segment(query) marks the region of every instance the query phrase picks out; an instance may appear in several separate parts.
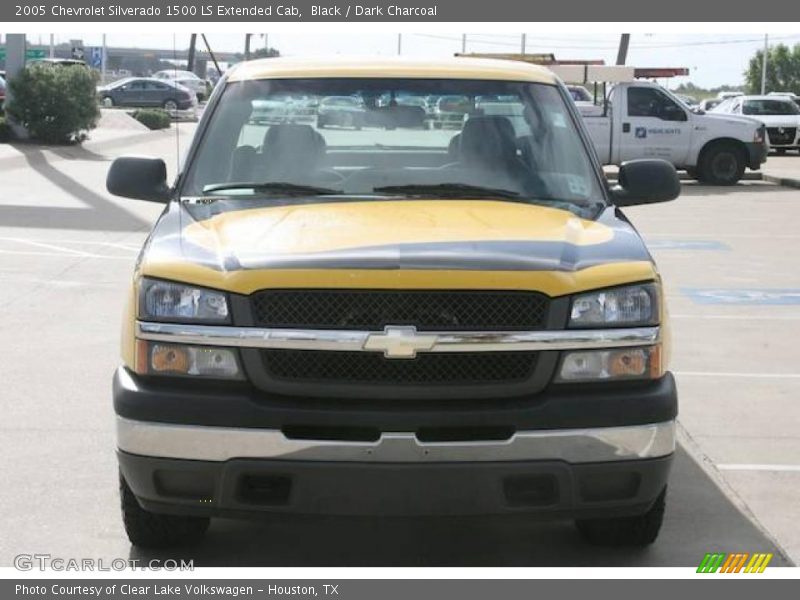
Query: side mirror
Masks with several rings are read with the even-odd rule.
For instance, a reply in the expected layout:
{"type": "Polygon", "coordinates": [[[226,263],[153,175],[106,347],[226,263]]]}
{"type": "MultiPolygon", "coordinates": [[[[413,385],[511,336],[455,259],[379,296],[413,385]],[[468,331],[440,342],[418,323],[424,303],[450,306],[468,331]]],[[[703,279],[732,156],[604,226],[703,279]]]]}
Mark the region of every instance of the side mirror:
{"type": "Polygon", "coordinates": [[[106,183],[107,190],[114,195],[130,198],[165,203],[169,201],[169,188],[167,184],[167,172],[165,163],[162,159],[133,156],[123,156],[114,160],[108,172],[106,183]]]}
{"type": "Polygon", "coordinates": [[[637,159],[622,163],[619,170],[618,179],[618,185],[612,188],[615,206],[630,206],[663,202],[675,199],[680,195],[681,185],[677,172],[672,164],[662,159],[637,159]]]}

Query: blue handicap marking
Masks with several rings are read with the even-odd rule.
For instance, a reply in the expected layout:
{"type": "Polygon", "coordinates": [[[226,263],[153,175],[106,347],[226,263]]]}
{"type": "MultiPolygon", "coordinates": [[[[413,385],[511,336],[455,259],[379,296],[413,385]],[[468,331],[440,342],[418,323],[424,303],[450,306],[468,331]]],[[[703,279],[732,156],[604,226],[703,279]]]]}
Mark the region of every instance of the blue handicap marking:
{"type": "Polygon", "coordinates": [[[649,249],[654,250],[698,250],[721,251],[730,250],[730,247],[725,243],[714,240],[691,240],[669,239],[661,240],[647,240],[646,244],[649,249]]]}
{"type": "Polygon", "coordinates": [[[689,297],[694,302],[700,304],[761,305],[800,305],[800,289],[737,289],[693,288],[681,288],[682,293],[689,297]]]}

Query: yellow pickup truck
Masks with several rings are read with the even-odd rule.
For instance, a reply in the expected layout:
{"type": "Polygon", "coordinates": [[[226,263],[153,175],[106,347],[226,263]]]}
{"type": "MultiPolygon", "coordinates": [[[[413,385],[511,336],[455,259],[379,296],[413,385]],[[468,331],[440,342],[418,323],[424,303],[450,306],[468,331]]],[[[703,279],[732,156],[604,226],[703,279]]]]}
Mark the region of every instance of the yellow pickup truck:
{"type": "Polygon", "coordinates": [[[525,514],[533,518],[572,519],[588,543],[643,546],[656,540],[664,512],[667,481],[675,445],[676,387],[667,367],[669,339],[661,281],[651,255],[619,207],[672,200],[681,189],[674,167],[658,159],[623,163],[615,186],[607,182],[581,119],[564,85],[548,70],[517,62],[457,58],[431,61],[382,60],[318,61],[279,59],[246,62],[230,70],[211,96],[177,180],[168,184],[162,159],[121,156],[110,167],[106,185],[112,194],[166,205],[137,260],[122,331],[122,360],[113,381],[123,519],[131,543],[147,548],[198,542],[213,517],[256,517],[264,513],[419,515],[525,514]],[[282,121],[270,125],[251,118],[253,107],[286,99],[304,98],[304,106],[325,106],[327,98],[352,98],[358,119],[323,123],[282,121]],[[423,111],[447,96],[466,107],[456,127],[429,128],[423,111]]]}

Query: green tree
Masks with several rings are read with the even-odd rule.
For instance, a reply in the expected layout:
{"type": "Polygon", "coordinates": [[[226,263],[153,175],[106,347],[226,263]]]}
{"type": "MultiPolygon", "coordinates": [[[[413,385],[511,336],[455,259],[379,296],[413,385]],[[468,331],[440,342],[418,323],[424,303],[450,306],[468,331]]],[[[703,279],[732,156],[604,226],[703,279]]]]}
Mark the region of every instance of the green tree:
{"type": "Polygon", "coordinates": [[[94,128],[100,115],[96,95],[96,74],[88,68],[81,66],[66,66],[46,64],[33,64],[26,67],[9,82],[12,98],[5,110],[28,131],[32,138],[45,143],[69,143],[81,141],[86,131],[94,128]]]}
{"type": "MultiPolygon", "coordinates": [[[[787,92],[792,92],[800,95],[800,43],[791,48],[783,44],[779,44],[770,48],[767,55],[766,92],[776,91],[787,92]]],[[[747,92],[753,94],[759,94],[761,90],[763,55],[763,50],[758,50],[750,60],[748,67],[744,74],[747,92]]]]}

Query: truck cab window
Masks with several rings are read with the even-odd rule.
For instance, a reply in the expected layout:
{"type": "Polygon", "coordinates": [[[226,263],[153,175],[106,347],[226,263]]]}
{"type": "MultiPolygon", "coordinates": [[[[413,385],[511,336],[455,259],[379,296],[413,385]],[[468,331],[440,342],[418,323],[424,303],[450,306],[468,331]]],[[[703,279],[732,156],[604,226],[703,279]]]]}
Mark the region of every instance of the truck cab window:
{"type": "Polygon", "coordinates": [[[632,117],[652,117],[667,121],[687,121],[687,116],[685,110],[679,106],[679,104],[655,88],[639,87],[632,87],[627,90],[628,111],[628,115],[632,117]]]}

